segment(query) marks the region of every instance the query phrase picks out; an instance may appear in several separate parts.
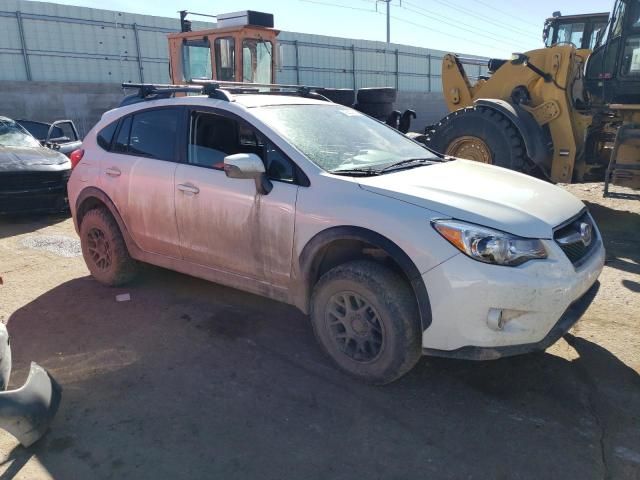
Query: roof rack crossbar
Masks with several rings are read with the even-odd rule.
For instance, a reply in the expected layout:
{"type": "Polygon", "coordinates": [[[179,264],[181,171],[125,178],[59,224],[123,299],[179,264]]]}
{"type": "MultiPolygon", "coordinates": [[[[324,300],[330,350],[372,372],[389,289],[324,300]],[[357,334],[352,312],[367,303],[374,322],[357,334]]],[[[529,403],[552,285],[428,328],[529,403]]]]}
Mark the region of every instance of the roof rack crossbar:
{"type": "Polygon", "coordinates": [[[322,87],[299,85],[222,81],[214,80],[194,79],[192,84],[181,85],[142,83],[122,83],[122,89],[138,89],[137,94],[131,95],[121,105],[147,100],[155,99],[168,98],[177,93],[197,93],[209,96],[211,98],[232,102],[234,94],[256,94],[271,94],[298,95],[327,101],[331,101],[315,91],[323,89],[322,87]]]}

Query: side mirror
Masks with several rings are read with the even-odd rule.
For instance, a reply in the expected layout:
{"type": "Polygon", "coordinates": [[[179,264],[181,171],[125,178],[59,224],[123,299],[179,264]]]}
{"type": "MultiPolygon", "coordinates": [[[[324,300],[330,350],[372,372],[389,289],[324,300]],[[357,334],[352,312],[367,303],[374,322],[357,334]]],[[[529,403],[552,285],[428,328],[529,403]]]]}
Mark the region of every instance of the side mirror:
{"type": "Polygon", "coordinates": [[[272,190],[273,186],[267,177],[263,161],[258,155],[250,153],[243,153],[226,156],[224,159],[224,170],[227,177],[237,179],[254,179],[257,191],[261,194],[266,195],[272,190]]]}

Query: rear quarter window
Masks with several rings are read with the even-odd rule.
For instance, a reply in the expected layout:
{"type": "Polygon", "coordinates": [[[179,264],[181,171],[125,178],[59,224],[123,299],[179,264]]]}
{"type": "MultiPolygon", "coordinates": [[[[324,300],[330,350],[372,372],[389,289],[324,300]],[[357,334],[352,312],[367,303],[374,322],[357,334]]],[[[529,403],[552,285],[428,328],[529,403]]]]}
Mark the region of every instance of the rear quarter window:
{"type": "Polygon", "coordinates": [[[109,151],[111,149],[111,145],[113,138],[115,132],[117,127],[118,121],[113,122],[98,132],[97,137],[97,142],[99,146],[105,150],[109,151]]]}

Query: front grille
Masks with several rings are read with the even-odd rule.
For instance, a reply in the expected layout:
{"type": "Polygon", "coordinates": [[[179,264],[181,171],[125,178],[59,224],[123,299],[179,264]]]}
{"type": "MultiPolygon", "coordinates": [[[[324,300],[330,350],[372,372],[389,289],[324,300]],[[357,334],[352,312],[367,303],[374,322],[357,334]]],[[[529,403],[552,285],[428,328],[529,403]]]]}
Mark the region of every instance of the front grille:
{"type": "Polygon", "coordinates": [[[22,192],[32,190],[54,189],[56,188],[65,187],[71,172],[69,169],[62,171],[38,171],[16,172],[10,172],[0,173],[0,193],[22,192]]]}
{"type": "Polygon", "coordinates": [[[554,239],[575,267],[587,259],[596,246],[598,241],[598,234],[592,219],[586,210],[581,215],[556,229],[554,233],[554,239]],[[591,233],[589,242],[584,232],[585,229],[590,229],[591,233]]]}

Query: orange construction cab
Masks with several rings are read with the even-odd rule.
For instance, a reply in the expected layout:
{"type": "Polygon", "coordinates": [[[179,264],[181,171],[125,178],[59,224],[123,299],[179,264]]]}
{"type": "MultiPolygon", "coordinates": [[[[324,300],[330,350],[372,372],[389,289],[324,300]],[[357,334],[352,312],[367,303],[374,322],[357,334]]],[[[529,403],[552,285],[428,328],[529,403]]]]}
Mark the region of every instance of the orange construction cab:
{"type": "Polygon", "coordinates": [[[191,23],[186,19],[187,11],[181,11],[181,32],[168,35],[171,83],[176,84],[189,83],[193,80],[203,79],[233,82],[267,83],[275,83],[275,67],[276,37],[280,31],[274,29],[273,14],[253,11],[244,11],[218,15],[216,27],[211,29],[191,31],[191,23]]]}

